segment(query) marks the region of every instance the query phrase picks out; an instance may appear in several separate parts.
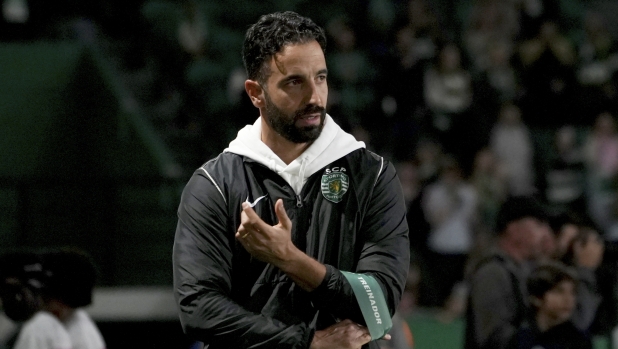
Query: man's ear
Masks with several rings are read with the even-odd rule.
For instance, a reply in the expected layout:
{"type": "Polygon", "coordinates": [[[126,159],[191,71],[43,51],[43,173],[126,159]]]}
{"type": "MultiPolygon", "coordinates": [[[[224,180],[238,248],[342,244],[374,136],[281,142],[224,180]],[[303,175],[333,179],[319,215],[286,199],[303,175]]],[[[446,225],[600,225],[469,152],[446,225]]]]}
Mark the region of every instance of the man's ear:
{"type": "Polygon", "coordinates": [[[262,87],[257,81],[248,79],[245,82],[245,88],[246,92],[250,99],[252,103],[256,108],[260,108],[264,106],[264,92],[262,87]]]}

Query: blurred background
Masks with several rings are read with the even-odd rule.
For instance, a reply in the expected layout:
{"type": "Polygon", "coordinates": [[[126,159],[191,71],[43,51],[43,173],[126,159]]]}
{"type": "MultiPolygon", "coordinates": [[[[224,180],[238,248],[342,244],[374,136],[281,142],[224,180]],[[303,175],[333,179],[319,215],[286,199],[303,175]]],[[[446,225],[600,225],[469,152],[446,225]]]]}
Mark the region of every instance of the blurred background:
{"type": "MultiPolygon", "coordinates": [[[[0,250],[72,245],[91,253],[99,268],[99,286],[89,311],[100,327],[109,347],[187,348],[192,344],[181,333],[173,301],[171,255],[180,192],[194,170],[223,150],[241,128],[259,116],[244,94],[245,75],[240,52],[245,30],[263,14],[278,10],[293,10],[316,21],[328,34],[329,112],[342,127],[397,165],[408,205],[413,259],[408,289],[400,311],[408,319],[417,348],[459,348],[463,334],[460,302],[442,307],[447,295],[457,294],[457,275],[446,285],[436,284],[437,272],[429,267],[434,247],[428,241],[435,214],[422,200],[429,186],[445,176],[474,190],[477,201],[464,223],[473,242],[460,248],[465,258],[487,247],[497,208],[508,194],[531,194],[540,197],[554,212],[575,211],[589,216],[610,247],[618,238],[618,134],[615,127],[618,114],[618,2],[611,0],[270,0],[266,1],[214,0],[64,0],[2,0],[0,31],[0,250]]],[[[599,348],[611,348],[611,330],[615,324],[615,275],[610,275],[607,287],[607,314],[597,332],[599,348]]]]}

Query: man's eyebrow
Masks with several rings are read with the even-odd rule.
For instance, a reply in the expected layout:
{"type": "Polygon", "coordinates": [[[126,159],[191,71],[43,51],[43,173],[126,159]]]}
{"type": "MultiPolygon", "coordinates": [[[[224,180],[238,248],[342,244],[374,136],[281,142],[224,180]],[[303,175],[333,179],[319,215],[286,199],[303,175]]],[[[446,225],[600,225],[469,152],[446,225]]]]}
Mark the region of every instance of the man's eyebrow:
{"type": "Polygon", "coordinates": [[[303,75],[299,74],[292,74],[282,79],[282,81],[289,81],[299,79],[303,79],[303,75]]]}
{"type": "Polygon", "coordinates": [[[317,75],[321,75],[324,74],[328,75],[328,70],[327,68],[323,68],[325,69],[320,69],[322,70],[318,71],[317,75]]]}

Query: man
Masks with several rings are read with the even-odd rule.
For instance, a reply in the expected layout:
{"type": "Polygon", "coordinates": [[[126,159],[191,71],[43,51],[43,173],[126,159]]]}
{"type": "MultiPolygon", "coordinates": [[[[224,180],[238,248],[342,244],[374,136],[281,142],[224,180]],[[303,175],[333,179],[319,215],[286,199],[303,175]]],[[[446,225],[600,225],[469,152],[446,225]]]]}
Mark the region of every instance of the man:
{"type": "Polygon", "coordinates": [[[511,197],[501,206],[497,218],[496,229],[498,233],[496,248],[478,262],[469,275],[470,292],[466,316],[466,349],[504,349],[526,316],[527,297],[525,290],[525,284],[531,262],[540,257],[543,251],[543,242],[551,232],[548,223],[548,216],[541,204],[531,197],[511,197]]]}
{"type": "Polygon", "coordinates": [[[173,254],[175,296],[179,306],[181,322],[185,332],[210,348],[378,348],[374,340],[384,337],[403,291],[409,262],[408,230],[402,191],[393,165],[364,148],[364,144],[343,131],[325,111],[328,95],[324,31],[309,19],[290,12],[264,15],[247,31],[243,49],[243,58],[248,77],[245,88],[250,100],[261,113],[255,123],[240,130],[238,136],[222,154],[206,163],[194,173],[184,190],[179,207],[173,254]]]}

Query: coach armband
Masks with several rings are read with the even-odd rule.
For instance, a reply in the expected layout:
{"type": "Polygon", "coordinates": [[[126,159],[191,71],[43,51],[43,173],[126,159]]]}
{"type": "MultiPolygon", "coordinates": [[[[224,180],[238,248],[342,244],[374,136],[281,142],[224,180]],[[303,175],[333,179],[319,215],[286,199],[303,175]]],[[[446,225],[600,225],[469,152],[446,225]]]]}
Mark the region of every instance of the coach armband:
{"type": "Polygon", "coordinates": [[[360,274],[341,271],[351,285],[372,339],[373,340],[379,339],[385,336],[392,327],[392,321],[388,307],[387,307],[385,298],[381,288],[373,276],[365,274],[360,274]]]}

